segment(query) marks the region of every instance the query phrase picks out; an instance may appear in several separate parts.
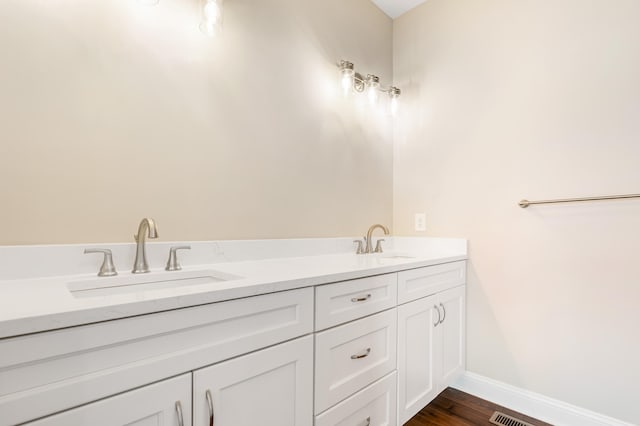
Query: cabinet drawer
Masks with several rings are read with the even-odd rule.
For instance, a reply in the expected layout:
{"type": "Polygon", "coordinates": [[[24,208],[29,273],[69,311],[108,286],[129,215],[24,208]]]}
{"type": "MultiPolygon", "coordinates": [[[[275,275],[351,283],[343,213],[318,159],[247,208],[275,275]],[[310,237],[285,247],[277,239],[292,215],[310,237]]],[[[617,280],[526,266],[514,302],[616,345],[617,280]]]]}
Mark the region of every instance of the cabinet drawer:
{"type": "Polygon", "coordinates": [[[24,426],[104,426],[123,425],[166,426],[191,425],[192,416],[191,409],[191,374],[190,373],[150,385],[58,414],[28,424],[24,426]]]}
{"type": "Polygon", "coordinates": [[[386,426],[396,426],[396,373],[394,372],[364,389],[356,394],[316,417],[315,426],[351,426],[355,425],[386,426]]]}
{"type": "Polygon", "coordinates": [[[466,280],[466,261],[460,261],[398,272],[398,303],[401,304],[424,297],[429,296],[438,292],[464,284],[466,280]]]}
{"type": "Polygon", "coordinates": [[[364,278],[316,287],[316,330],[321,330],[362,317],[394,307],[397,301],[397,273],[364,278]]]}
{"type": "Polygon", "coordinates": [[[312,332],[313,326],[313,288],[295,290],[258,296],[54,331],[0,340],[0,426],[16,424],[86,403],[243,354],[312,332]]]}
{"type": "Polygon", "coordinates": [[[317,415],[348,396],[353,394],[378,379],[394,370],[396,366],[396,333],[397,315],[396,308],[325,331],[316,334],[315,397],[315,411],[317,415]]]}

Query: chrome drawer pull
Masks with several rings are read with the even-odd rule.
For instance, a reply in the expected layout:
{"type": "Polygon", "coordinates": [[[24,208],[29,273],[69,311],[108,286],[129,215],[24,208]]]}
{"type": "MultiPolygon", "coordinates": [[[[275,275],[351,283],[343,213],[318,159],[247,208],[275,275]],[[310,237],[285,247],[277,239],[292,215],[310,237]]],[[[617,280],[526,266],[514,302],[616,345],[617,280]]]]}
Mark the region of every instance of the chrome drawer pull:
{"type": "Polygon", "coordinates": [[[371,350],[371,348],[367,348],[364,354],[361,354],[351,355],[351,359],[355,360],[356,359],[361,359],[366,357],[370,354],[371,350]]]}
{"type": "Polygon", "coordinates": [[[351,301],[352,302],[354,303],[361,302],[365,301],[371,298],[372,295],[370,294],[365,295],[367,296],[362,297],[352,298],[351,301]]]}
{"type": "Polygon", "coordinates": [[[205,394],[207,400],[209,413],[209,426],[214,426],[214,411],[212,398],[211,391],[207,390],[205,394]]]}
{"type": "Polygon", "coordinates": [[[182,409],[180,401],[176,401],[175,406],[176,414],[177,412],[178,424],[180,426],[184,426],[184,421],[182,409]]]}
{"type": "Polygon", "coordinates": [[[438,312],[438,318],[434,324],[433,323],[434,327],[435,327],[442,322],[441,319],[440,311],[437,305],[434,305],[434,309],[438,312]]]}
{"type": "Polygon", "coordinates": [[[440,305],[442,307],[443,313],[442,320],[439,322],[441,323],[445,321],[446,317],[446,312],[445,307],[441,302],[440,305]]]}

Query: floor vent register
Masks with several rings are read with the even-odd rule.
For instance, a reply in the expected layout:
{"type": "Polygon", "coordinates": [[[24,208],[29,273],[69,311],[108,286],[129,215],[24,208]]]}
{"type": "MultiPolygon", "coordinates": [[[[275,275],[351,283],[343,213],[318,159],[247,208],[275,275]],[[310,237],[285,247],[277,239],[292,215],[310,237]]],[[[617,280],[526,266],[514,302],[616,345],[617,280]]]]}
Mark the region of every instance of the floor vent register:
{"type": "Polygon", "coordinates": [[[500,412],[495,411],[489,420],[491,424],[502,426],[534,426],[532,424],[516,418],[500,412]]]}

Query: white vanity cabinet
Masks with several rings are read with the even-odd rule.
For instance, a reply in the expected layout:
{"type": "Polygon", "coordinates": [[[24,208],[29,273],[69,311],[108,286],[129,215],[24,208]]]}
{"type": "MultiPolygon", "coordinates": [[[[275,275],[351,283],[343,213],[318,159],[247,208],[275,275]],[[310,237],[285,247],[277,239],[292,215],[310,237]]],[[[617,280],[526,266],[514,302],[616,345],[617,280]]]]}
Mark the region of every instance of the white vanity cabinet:
{"type": "Polygon", "coordinates": [[[398,287],[413,288],[416,295],[435,293],[409,302],[398,307],[398,414],[399,424],[403,424],[416,414],[450,384],[465,368],[465,286],[460,284],[460,277],[464,278],[465,262],[457,262],[450,264],[412,270],[399,273],[399,282],[406,281],[398,287]],[[414,285],[405,283],[414,280],[414,285]],[[428,284],[432,284],[431,291],[428,284]]]}
{"type": "Polygon", "coordinates": [[[27,423],[28,426],[111,426],[116,425],[139,426],[187,426],[192,424],[191,407],[191,374],[185,374],[178,377],[166,380],[95,402],[55,415],[49,416],[37,421],[27,423]]]}
{"type": "Polygon", "coordinates": [[[23,424],[38,426],[83,426],[87,425],[168,426],[393,426],[402,425],[426,405],[464,370],[465,306],[465,260],[363,277],[369,270],[361,270],[359,278],[130,317],[60,329],[0,339],[0,426],[23,424]]]}
{"type": "Polygon", "coordinates": [[[307,336],[199,370],[193,371],[194,426],[209,426],[213,424],[217,426],[312,426],[313,418],[313,336],[307,336]]]}

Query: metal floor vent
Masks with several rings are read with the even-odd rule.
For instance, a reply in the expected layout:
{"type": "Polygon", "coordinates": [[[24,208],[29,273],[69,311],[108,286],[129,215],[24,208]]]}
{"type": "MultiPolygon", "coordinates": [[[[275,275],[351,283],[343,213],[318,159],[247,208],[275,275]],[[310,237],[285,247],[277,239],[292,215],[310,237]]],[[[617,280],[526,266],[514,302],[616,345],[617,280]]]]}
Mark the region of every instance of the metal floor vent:
{"type": "Polygon", "coordinates": [[[497,411],[493,413],[493,414],[489,420],[492,424],[500,426],[534,426],[534,425],[503,413],[497,411]]]}

